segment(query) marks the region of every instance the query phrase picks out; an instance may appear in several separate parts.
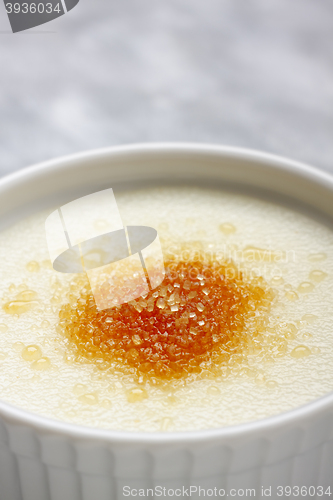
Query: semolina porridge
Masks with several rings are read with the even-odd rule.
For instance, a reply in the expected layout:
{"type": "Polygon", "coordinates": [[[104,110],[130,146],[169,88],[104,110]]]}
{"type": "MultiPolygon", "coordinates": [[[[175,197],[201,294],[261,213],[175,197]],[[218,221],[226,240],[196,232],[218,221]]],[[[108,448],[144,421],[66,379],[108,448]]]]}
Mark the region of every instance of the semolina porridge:
{"type": "MultiPolygon", "coordinates": [[[[85,274],[62,274],[52,269],[45,238],[45,220],[52,210],[41,212],[21,221],[0,234],[0,400],[41,415],[86,426],[132,431],[182,431],[228,426],[266,417],[298,407],[333,390],[333,343],[331,298],[333,291],[333,233],[327,227],[293,210],[248,196],[191,187],[164,187],[116,193],[119,210],[124,225],[145,225],[157,229],[162,246],[166,275],[161,285],[129,303],[101,311],[97,309],[85,274]]],[[[96,220],[96,224],[103,225],[103,220],[96,220]]]]}

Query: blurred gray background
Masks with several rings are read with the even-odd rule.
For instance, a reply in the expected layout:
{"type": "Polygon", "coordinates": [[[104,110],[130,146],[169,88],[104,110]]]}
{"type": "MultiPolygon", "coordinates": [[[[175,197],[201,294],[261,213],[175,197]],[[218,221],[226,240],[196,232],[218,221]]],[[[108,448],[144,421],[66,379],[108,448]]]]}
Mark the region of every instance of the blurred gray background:
{"type": "Polygon", "coordinates": [[[243,146],[280,154],[333,171],[333,1],[327,0],[81,0],[77,7],[61,18],[33,30],[13,35],[2,2],[0,12],[0,176],[43,160],[87,149],[127,143],[157,141],[191,141],[243,146]]]}

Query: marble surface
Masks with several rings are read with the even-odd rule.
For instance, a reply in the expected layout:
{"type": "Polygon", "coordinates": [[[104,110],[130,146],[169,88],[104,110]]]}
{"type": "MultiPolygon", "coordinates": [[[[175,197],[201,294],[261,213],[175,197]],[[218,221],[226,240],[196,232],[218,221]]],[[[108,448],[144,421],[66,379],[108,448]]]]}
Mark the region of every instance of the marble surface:
{"type": "Polygon", "coordinates": [[[39,28],[23,33],[11,34],[3,4],[0,5],[0,176],[4,174],[53,157],[88,149],[126,143],[156,141],[190,141],[237,145],[280,154],[333,171],[333,3],[326,0],[171,0],[165,2],[153,0],[128,0],[119,2],[102,0],[81,0],[77,7],[65,16],[39,28]]]}

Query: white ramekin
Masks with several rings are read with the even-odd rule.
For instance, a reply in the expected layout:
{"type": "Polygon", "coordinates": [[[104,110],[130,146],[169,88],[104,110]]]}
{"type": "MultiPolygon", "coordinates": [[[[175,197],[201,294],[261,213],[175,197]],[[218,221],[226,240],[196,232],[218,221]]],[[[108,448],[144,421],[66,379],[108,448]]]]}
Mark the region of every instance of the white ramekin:
{"type": "MultiPolygon", "coordinates": [[[[203,431],[171,433],[132,433],[82,427],[41,417],[0,401],[0,500],[107,500],[126,497],[129,486],[139,496],[139,489],[162,487],[154,490],[155,496],[187,496],[192,485],[192,497],[205,496],[211,496],[248,497],[263,498],[269,494],[274,499],[281,497],[279,486],[303,487],[303,498],[329,498],[328,494],[321,496],[321,489],[333,488],[333,393],[287,413],[237,426],[203,431]]],[[[83,153],[51,161],[20,171],[0,180],[0,226],[4,227],[36,210],[69,201],[75,197],[109,187],[142,183],[146,185],[155,182],[190,183],[245,190],[280,199],[320,216],[328,223],[333,220],[333,177],[300,163],[255,151],[206,145],[178,144],[152,144],[119,147],[83,153]]]]}

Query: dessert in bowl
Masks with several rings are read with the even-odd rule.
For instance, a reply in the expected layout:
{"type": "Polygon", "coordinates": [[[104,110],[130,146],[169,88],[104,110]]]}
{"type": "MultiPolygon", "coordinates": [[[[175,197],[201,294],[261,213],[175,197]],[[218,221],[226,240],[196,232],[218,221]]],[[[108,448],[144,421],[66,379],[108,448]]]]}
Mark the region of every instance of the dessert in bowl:
{"type": "MultiPolygon", "coordinates": [[[[204,146],[155,146],[113,149],[65,159],[12,176],[1,185],[8,198],[6,220],[19,219],[0,234],[2,291],[1,330],[1,396],[5,446],[18,456],[20,476],[23,490],[33,490],[36,499],[43,494],[20,470],[36,459],[50,472],[46,482],[54,498],[69,498],[77,486],[53,483],[54,467],[62,475],[81,473],[80,481],[95,481],[97,490],[108,499],[116,481],[119,487],[123,480],[150,482],[149,467],[153,466],[153,480],[174,481],[203,478],[213,486],[226,480],[250,483],[258,479],[259,468],[276,466],[275,480],[287,481],[280,469],[283,460],[305,461],[310,471],[302,480],[325,475],[331,457],[318,471],[306,453],[325,453],[329,439],[331,395],[317,400],[332,390],[332,348],[330,299],[333,281],[331,248],[333,235],[329,226],[330,206],[330,178],[308,168],[259,153],[204,146]],[[166,273],[163,283],[134,301],[103,311],[97,310],[86,275],[65,275],[55,272],[48,258],[44,222],[56,205],[107,187],[113,187],[124,224],[156,227],[162,244],[166,273]],[[17,442],[18,428],[35,436],[17,442]],[[90,462],[89,455],[98,454],[100,468],[90,462]],[[51,443],[58,443],[59,450],[51,453],[51,443]],[[319,432],[315,417],[324,420],[319,432]],[[69,465],[69,452],[77,457],[69,465]]],[[[11,477],[1,479],[10,492],[11,477]]],[[[262,482],[268,481],[261,469],[262,482]]]]}

